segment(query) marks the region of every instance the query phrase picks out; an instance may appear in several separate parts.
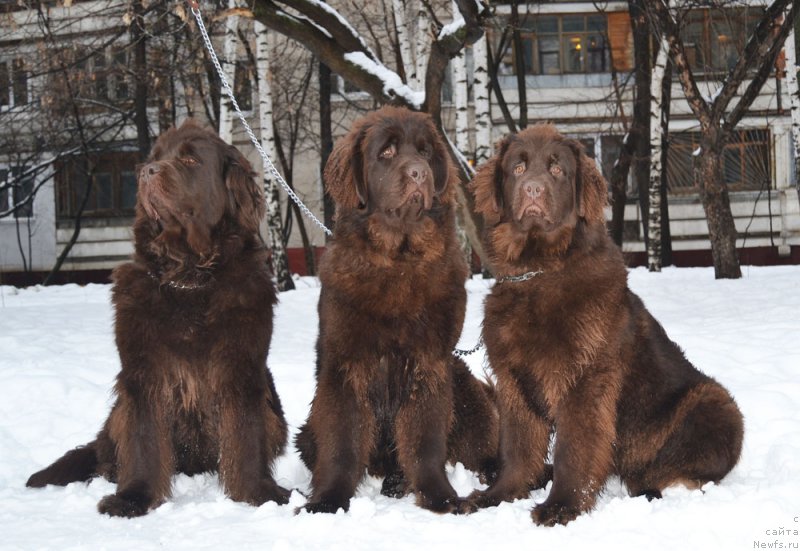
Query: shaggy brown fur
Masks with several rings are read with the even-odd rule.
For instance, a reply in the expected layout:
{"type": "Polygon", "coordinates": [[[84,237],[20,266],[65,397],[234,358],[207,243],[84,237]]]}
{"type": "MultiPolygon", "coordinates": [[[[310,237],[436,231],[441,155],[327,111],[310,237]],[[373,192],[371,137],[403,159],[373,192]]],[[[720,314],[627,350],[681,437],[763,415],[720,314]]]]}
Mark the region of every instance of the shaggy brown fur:
{"type": "Polygon", "coordinates": [[[289,493],[275,483],[270,471],[274,459],[284,448],[288,433],[279,399],[266,364],[276,295],[267,262],[269,254],[258,238],[258,225],[264,211],[263,198],[246,158],[214,134],[188,121],[178,129],[170,129],[158,139],[147,163],[139,171],[134,260],[114,270],[113,303],[116,311],[115,334],[122,367],[115,386],[117,399],[97,440],[70,452],[50,466],[30,477],[27,486],[62,485],[100,475],[118,483],[117,492],[100,500],[99,511],[114,516],[137,517],[163,502],[170,495],[171,477],[176,471],[190,474],[218,470],[224,490],[232,499],[258,505],[270,500],[286,504],[289,493]]]}
{"type": "Polygon", "coordinates": [[[490,388],[473,377],[465,365],[450,354],[458,339],[465,312],[467,267],[455,238],[453,204],[457,179],[442,141],[428,116],[398,108],[387,107],[361,118],[347,135],[338,141],[325,169],[326,186],[337,205],[335,235],[320,264],[321,294],[319,304],[320,329],[317,347],[317,387],[308,420],[295,440],[303,460],[312,472],[313,494],[305,508],[313,512],[332,512],[346,508],[365,472],[385,477],[382,492],[393,497],[414,491],[419,505],[437,512],[458,511],[461,503],[445,475],[445,461],[460,461],[468,468],[486,474],[492,473],[497,443],[497,414],[490,397],[490,388]]]}
{"type": "Polygon", "coordinates": [[[724,388],[692,365],[627,285],[627,276],[621,253],[606,234],[603,212],[607,186],[579,142],[562,138],[552,126],[540,125],[507,137],[498,145],[498,154],[481,167],[473,184],[477,209],[486,221],[485,244],[497,277],[541,271],[526,282],[499,281],[485,301],[484,337],[490,362],[496,375],[501,424],[499,476],[488,490],[472,494],[473,503],[483,507],[527,496],[531,486],[541,483],[547,472],[546,460],[552,430],[556,433],[553,455],[553,486],[546,501],[531,512],[536,524],[566,523],[592,507],[609,474],[618,473],[632,495],[660,496],[660,491],[675,483],[701,484],[722,479],[738,461],[743,437],[743,419],[734,401],[724,388]]]}

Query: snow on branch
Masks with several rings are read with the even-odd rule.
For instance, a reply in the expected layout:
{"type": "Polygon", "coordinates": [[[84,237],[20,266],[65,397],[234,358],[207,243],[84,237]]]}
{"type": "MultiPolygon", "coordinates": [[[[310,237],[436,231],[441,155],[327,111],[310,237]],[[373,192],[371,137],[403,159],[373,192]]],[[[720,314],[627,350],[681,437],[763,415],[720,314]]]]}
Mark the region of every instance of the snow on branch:
{"type": "Polygon", "coordinates": [[[383,91],[385,96],[402,98],[406,103],[412,106],[416,109],[420,108],[424,102],[425,96],[424,92],[416,91],[405,84],[397,73],[389,69],[385,66],[368,58],[363,52],[351,52],[344,55],[344,59],[363,70],[373,75],[383,82],[383,91]]]}

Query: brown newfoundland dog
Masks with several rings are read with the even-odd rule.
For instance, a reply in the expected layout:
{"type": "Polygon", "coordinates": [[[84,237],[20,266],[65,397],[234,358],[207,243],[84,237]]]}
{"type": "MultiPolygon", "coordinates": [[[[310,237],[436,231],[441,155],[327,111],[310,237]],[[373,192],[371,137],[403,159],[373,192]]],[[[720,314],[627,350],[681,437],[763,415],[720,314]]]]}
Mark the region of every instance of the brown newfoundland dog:
{"type": "Polygon", "coordinates": [[[626,270],[620,250],[607,236],[603,210],[606,200],[606,184],[579,142],[563,138],[551,125],[541,125],[507,137],[497,146],[498,154],[481,167],[473,184],[477,209],[486,222],[485,245],[498,281],[485,303],[484,335],[489,359],[496,377],[501,424],[499,474],[493,485],[470,496],[476,506],[489,506],[524,496],[550,474],[546,462],[551,433],[555,431],[552,486],[547,500],[533,509],[532,518],[539,525],[565,524],[591,508],[609,475],[618,474],[633,496],[659,497],[662,489],[679,482],[695,487],[722,479],[738,461],[743,437],[743,418],[733,399],[721,385],[695,368],[627,285],[626,270]]]}
{"type": "Polygon", "coordinates": [[[98,511],[114,516],[135,517],[162,503],[170,495],[171,477],[176,471],[189,474],[218,470],[224,490],[232,499],[258,505],[267,501],[288,502],[288,492],[277,485],[271,474],[272,462],[285,446],[288,431],[266,359],[271,337],[276,294],[267,262],[269,254],[258,237],[258,227],[265,208],[261,190],[254,180],[251,167],[241,153],[210,132],[189,121],[159,137],[146,164],[139,169],[134,259],[114,270],[115,336],[122,366],[115,385],[116,402],[95,441],[71,451],[27,481],[27,486],[63,485],[101,475],[118,483],[117,492],[100,500],[98,511]]]}
{"type": "Polygon", "coordinates": [[[393,497],[415,492],[418,505],[437,512],[458,512],[463,504],[446,477],[445,462],[457,461],[487,477],[493,472],[498,438],[497,415],[489,387],[472,376],[465,364],[452,356],[465,314],[467,266],[456,241],[454,221],[454,186],[459,184],[445,147],[428,115],[386,106],[358,120],[349,133],[338,141],[324,171],[327,190],[336,203],[336,230],[320,265],[319,335],[317,347],[316,390],[308,420],[295,439],[303,461],[312,472],[312,495],[304,509],[313,512],[334,512],[340,508],[346,510],[365,471],[384,478],[382,493],[393,497]]]}

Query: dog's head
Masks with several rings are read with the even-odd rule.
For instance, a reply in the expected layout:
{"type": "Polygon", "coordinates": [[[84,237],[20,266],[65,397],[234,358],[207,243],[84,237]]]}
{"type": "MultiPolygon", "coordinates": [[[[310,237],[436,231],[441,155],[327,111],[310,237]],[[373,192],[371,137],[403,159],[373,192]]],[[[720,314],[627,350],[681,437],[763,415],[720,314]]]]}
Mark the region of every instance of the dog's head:
{"type": "Polygon", "coordinates": [[[508,135],[496,145],[497,153],[480,168],[472,184],[477,210],[484,218],[488,228],[506,223],[514,233],[525,235],[528,239],[546,241],[551,236],[564,233],[565,229],[573,228],[581,221],[590,225],[605,224],[603,208],[606,203],[606,183],[598,171],[593,160],[585,155],[583,146],[580,142],[562,137],[551,125],[536,125],[517,134],[508,135]]]}
{"type": "Polygon", "coordinates": [[[184,241],[198,256],[206,255],[213,247],[213,231],[224,219],[236,233],[251,236],[258,232],[259,223],[265,212],[263,192],[255,182],[250,164],[236,148],[223,142],[216,134],[199,126],[190,119],[180,127],[168,130],[158,138],[146,163],[139,168],[137,216],[145,219],[160,230],[166,241],[184,241]]]}
{"type": "Polygon", "coordinates": [[[326,189],[337,204],[337,215],[347,211],[358,210],[383,217],[385,223],[391,226],[404,227],[412,226],[438,203],[448,203],[452,200],[453,186],[451,181],[455,176],[447,151],[429,115],[395,107],[384,107],[359,119],[347,135],[338,140],[328,160],[325,171],[326,189]]]}

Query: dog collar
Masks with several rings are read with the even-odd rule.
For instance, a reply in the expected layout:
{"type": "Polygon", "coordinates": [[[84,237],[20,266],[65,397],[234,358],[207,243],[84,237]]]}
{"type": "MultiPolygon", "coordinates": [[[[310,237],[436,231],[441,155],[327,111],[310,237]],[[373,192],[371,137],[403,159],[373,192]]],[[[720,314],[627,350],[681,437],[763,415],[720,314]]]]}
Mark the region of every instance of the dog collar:
{"type": "Polygon", "coordinates": [[[519,275],[509,275],[501,277],[496,280],[496,284],[507,282],[520,282],[529,280],[543,273],[543,270],[535,270],[537,271],[532,271],[519,275]]]}
{"type": "Polygon", "coordinates": [[[148,271],[147,274],[155,281],[161,285],[166,285],[172,289],[189,290],[194,290],[202,288],[206,286],[209,282],[203,283],[182,283],[175,281],[171,280],[166,282],[162,282],[161,280],[155,273],[148,271]]]}

